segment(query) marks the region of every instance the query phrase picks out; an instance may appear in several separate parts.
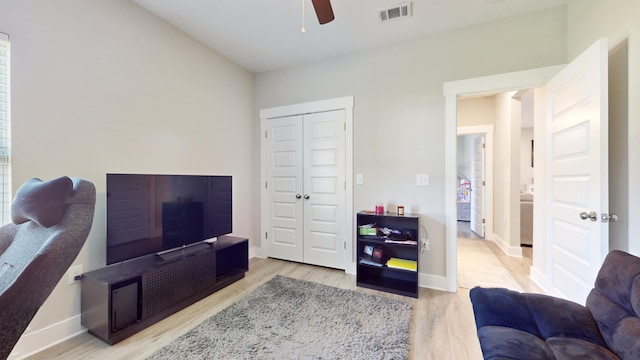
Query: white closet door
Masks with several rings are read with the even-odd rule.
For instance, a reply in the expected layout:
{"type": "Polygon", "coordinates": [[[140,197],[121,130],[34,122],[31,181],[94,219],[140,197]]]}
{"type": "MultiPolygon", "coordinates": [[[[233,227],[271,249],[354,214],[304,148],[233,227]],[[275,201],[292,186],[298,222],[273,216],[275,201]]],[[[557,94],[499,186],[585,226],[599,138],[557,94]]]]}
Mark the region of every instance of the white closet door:
{"type": "Polygon", "coordinates": [[[270,257],[299,262],[303,262],[303,201],[301,197],[303,189],[303,129],[301,116],[293,116],[269,121],[267,140],[268,196],[269,205],[268,214],[269,218],[268,245],[268,256],[270,257]]]}
{"type": "Polygon", "coordinates": [[[344,258],[346,243],[344,218],[345,220],[345,110],[332,111],[304,115],[304,198],[304,262],[328,267],[345,269],[344,258]]]}

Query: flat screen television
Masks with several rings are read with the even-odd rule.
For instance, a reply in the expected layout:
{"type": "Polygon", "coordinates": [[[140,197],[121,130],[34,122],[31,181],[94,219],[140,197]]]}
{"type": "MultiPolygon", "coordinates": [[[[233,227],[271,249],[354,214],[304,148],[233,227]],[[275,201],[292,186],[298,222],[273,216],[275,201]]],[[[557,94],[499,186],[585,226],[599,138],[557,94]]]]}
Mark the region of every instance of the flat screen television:
{"type": "Polygon", "coordinates": [[[232,232],[232,176],[185,175],[114,174],[106,174],[107,198],[107,239],[107,265],[142,256],[185,247],[232,232]]]}

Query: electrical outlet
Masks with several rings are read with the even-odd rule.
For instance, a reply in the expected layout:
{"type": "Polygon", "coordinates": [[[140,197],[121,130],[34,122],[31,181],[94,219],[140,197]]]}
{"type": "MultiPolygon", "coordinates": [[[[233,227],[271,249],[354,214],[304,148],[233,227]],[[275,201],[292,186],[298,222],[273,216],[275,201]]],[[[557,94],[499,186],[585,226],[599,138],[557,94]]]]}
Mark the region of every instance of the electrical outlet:
{"type": "Polygon", "coordinates": [[[364,183],[363,174],[357,174],[356,177],[356,184],[358,185],[362,185],[364,183]]]}
{"type": "Polygon", "coordinates": [[[77,265],[69,268],[68,273],[68,284],[72,284],[76,282],[75,277],[78,276],[82,275],[83,271],[83,266],[81,265],[77,265]]]}
{"type": "Polygon", "coordinates": [[[416,177],[416,185],[421,186],[428,186],[430,182],[429,175],[430,174],[417,174],[416,177]]]}

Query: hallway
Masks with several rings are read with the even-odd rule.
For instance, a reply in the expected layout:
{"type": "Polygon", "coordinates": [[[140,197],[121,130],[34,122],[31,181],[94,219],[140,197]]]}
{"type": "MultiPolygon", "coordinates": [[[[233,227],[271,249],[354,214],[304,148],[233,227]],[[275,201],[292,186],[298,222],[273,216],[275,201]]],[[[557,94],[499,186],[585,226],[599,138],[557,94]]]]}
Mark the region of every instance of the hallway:
{"type": "MultiPolygon", "coordinates": [[[[514,257],[506,255],[493,241],[483,239],[476,234],[470,231],[468,222],[463,222],[459,221],[457,231],[458,243],[458,257],[459,261],[458,266],[459,275],[459,279],[464,275],[465,268],[470,269],[481,269],[486,265],[482,263],[474,263],[469,266],[462,266],[470,264],[461,264],[459,259],[465,259],[465,261],[481,261],[479,257],[474,257],[474,252],[481,248],[488,248],[500,264],[517,283],[523,292],[544,293],[529,277],[532,260],[533,248],[529,247],[522,247],[523,257],[514,257]]],[[[504,283],[502,287],[508,287],[504,283]]],[[[493,281],[498,279],[487,279],[493,281]]]]}

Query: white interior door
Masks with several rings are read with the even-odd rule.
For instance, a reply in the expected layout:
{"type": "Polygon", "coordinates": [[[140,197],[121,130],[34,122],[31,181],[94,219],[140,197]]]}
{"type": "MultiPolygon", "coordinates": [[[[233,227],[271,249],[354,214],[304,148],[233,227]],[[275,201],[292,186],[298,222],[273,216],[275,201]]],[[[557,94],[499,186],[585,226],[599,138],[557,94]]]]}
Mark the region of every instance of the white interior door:
{"type": "Polygon", "coordinates": [[[485,195],[485,159],[484,136],[478,135],[473,139],[473,149],[471,161],[471,209],[471,222],[470,227],[472,231],[482,237],[485,237],[485,203],[484,199],[485,195]]]}
{"type": "Polygon", "coordinates": [[[268,243],[268,256],[280,259],[303,262],[303,234],[302,229],[304,209],[302,200],[303,182],[303,128],[301,115],[269,120],[267,143],[267,156],[266,163],[268,174],[267,188],[268,192],[268,208],[267,212],[269,226],[267,239],[268,243]]]}
{"type": "Polygon", "coordinates": [[[344,256],[346,247],[345,226],[344,222],[345,216],[345,111],[341,110],[304,115],[304,193],[303,197],[304,205],[304,262],[317,265],[345,269],[344,256]]]}
{"type": "Polygon", "coordinates": [[[546,212],[550,217],[547,221],[548,254],[547,259],[547,276],[550,293],[583,304],[594,282],[602,261],[608,250],[608,224],[601,220],[601,213],[608,213],[608,87],[608,46],[605,38],[596,43],[554,77],[547,85],[547,170],[548,195],[546,205],[546,212]],[[582,219],[580,213],[593,214],[592,219],[582,219]]]}

